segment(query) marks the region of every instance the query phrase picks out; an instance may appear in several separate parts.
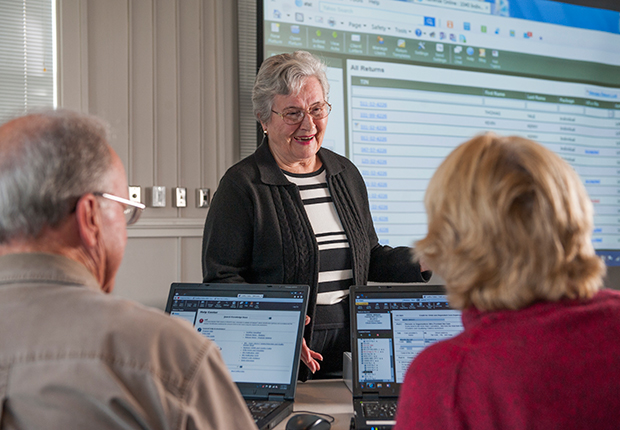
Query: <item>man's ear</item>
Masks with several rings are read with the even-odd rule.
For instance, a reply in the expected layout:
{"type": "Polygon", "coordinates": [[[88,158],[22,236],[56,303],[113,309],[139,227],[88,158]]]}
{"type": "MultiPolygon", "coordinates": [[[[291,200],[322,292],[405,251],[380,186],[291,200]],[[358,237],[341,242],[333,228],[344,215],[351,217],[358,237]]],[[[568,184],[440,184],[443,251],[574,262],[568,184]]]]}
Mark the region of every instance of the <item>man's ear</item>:
{"type": "Polygon", "coordinates": [[[85,194],[79,200],[76,207],[76,219],[80,237],[84,245],[90,248],[95,247],[99,240],[101,225],[101,216],[98,203],[95,196],[92,194],[85,194]]]}

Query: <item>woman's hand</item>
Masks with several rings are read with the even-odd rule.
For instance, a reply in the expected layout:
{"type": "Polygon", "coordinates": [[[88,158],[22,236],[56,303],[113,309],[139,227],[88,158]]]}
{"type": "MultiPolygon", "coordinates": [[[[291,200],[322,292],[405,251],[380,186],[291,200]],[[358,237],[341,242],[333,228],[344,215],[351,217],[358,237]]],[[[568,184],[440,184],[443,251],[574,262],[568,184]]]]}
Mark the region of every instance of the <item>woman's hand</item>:
{"type": "MultiPolygon", "coordinates": [[[[321,354],[311,350],[307,345],[305,339],[302,339],[302,344],[301,359],[306,365],[313,374],[320,369],[320,365],[317,360],[323,361],[323,358],[321,354]]],[[[305,325],[308,325],[310,321],[310,317],[306,315],[305,325]]]]}
{"type": "Polygon", "coordinates": [[[425,262],[422,260],[419,261],[420,267],[420,271],[423,272],[431,270],[428,266],[426,266],[425,262]]]}

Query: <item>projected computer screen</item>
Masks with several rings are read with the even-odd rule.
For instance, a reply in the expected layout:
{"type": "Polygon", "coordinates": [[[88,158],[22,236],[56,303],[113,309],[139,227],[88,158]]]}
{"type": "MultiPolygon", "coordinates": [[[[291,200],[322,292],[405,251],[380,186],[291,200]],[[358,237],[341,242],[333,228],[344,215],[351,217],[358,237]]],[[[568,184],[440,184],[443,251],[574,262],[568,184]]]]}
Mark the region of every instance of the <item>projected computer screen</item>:
{"type": "Polygon", "coordinates": [[[620,265],[620,12],[543,0],[425,0],[405,1],[383,0],[261,0],[262,56],[302,49],[318,55],[327,63],[332,110],[323,146],[350,158],[357,166],[366,182],[375,227],[381,244],[410,246],[427,232],[423,200],[428,181],[445,156],[460,143],[484,131],[494,131],[503,135],[519,135],[542,143],[570,163],[581,177],[595,206],[594,246],[610,265],[620,265]]]}

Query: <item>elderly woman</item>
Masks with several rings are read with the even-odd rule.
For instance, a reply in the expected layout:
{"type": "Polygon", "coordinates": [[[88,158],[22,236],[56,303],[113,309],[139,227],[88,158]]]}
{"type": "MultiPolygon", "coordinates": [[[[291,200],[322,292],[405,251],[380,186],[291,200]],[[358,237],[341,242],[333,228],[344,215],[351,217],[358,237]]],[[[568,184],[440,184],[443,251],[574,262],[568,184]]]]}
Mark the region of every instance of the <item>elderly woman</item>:
{"type": "Polygon", "coordinates": [[[583,185],[573,169],[558,156],[535,142],[517,137],[500,137],[490,134],[470,140],[452,152],[435,173],[426,192],[426,202],[429,224],[428,235],[416,244],[416,253],[446,281],[448,299],[453,306],[463,310],[464,331],[456,337],[430,346],[417,356],[408,369],[398,408],[396,430],[427,429],[617,429],[620,419],[620,293],[601,289],[605,266],[592,247],[593,208],[583,185]]]}
{"type": "MultiPolygon", "coordinates": [[[[372,221],[365,184],[359,172],[349,160],[321,147],[331,107],[327,100],[329,88],[324,64],[309,53],[300,51],[271,57],[265,60],[257,75],[253,91],[254,112],[264,131],[264,141],[253,154],[230,168],[221,180],[206,219],[203,241],[202,261],[204,282],[233,282],[306,284],[312,287],[308,313],[311,318],[306,330],[302,359],[315,377],[339,377],[342,373],[342,352],[350,350],[348,287],[354,284],[364,284],[368,281],[401,282],[415,282],[428,280],[430,272],[421,273],[420,265],[411,262],[410,248],[393,248],[379,245],[372,221]]],[[[308,377],[304,368],[300,378],[308,377]]]]}

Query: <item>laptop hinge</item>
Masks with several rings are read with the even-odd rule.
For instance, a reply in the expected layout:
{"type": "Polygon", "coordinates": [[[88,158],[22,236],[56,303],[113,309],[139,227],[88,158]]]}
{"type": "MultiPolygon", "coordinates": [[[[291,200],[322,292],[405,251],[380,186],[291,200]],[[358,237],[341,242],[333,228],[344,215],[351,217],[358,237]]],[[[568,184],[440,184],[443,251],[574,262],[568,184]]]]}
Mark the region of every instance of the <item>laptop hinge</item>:
{"type": "Polygon", "coordinates": [[[276,401],[280,402],[284,401],[284,395],[280,394],[269,394],[268,397],[268,401],[276,401]]]}
{"type": "Polygon", "coordinates": [[[362,400],[365,401],[370,401],[379,400],[379,394],[378,392],[376,393],[364,393],[362,397],[362,400]]]}

